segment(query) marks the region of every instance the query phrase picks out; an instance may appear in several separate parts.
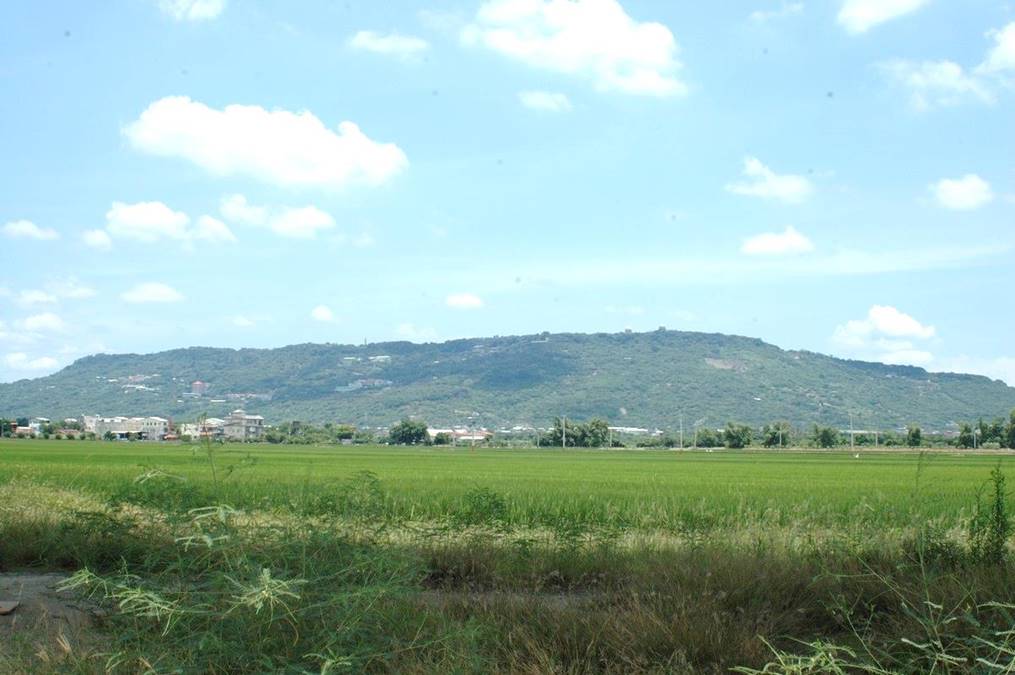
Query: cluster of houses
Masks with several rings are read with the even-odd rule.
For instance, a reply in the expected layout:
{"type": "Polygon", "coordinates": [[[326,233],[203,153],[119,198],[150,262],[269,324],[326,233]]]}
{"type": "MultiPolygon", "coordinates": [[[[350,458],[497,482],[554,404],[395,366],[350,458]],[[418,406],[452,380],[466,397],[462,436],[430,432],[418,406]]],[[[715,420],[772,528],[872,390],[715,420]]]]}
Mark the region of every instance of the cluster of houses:
{"type": "Polygon", "coordinates": [[[63,428],[57,428],[49,418],[33,418],[27,426],[15,426],[12,430],[13,436],[41,436],[46,429],[52,429],[54,433],[71,436],[82,432],[92,434],[98,438],[122,440],[132,439],[143,440],[176,440],[186,435],[194,440],[205,439],[228,441],[258,441],[262,439],[265,429],[263,416],[247,414],[243,409],[237,409],[224,418],[207,418],[197,423],[174,425],[170,419],[156,416],[137,417],[117,416],[109,417],[85,415],[80,418],[68,418],[62,421],[63,428]]]}

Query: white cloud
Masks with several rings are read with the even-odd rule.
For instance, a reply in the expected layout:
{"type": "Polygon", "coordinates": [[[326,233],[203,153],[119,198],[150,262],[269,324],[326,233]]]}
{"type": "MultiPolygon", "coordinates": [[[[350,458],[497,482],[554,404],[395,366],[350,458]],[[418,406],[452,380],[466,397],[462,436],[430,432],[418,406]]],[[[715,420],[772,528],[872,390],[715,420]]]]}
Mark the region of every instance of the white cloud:
{"type": "MultiPolygon", "coordinates": [[[[910,338],[929,339],[937,333],[934,327],[924,325],[911,316],[891,306],[874,305],[870,309],[866,318],[857,320],[851,320],[837,327],[835,333],[835,339],[839,344],[857,346],[863,344],[871,337],[886,336],[892,338],[910,338]]],[[[901,345],[882,345],[896,347],[901,345]]]]}
{"type": "Polygon", "coordinates": [[[220,204],[220,213],[229,221],[245,225],[257,226],[262,225],[267,221],[267,208],[250,205],[243,194],[233,194],[222,198],[220,204]]]}
{"type": "Polygon", "coordinates": [[[960,178],[954,179],[943,179],[931,185],[930,189],[938,203],[943,207],[954,210],[974,210],[992,202],[994,195],[989,183],[975,174],[968,174],[960,178]]]}
{"type": "Polygon", "coordinates": [[[482,46],[532,67],[579,77],[591,81],[599,91],[658,96],[684,95],[688,87],[678,76],[682,66],[678,58],[678,44],[669,28],[657,22],[641,22],[630,17],[617,0],[490,0],[481,5],[473,23],[463,29],[461,36],[465,44],[482,46]]]}
{"type": "Polygon", "coordinates": [[[109,250],[112,245],[112,240],[106,231],[99,229],[89,230],[82,233],[82,238],[85,244],[90,247],[101,250],[109,250]]]}
{"type": "Polygon", "coordinates": [[[551,112],[569,112],[572,108],[571,102],[564,93],[533,90],[529,91],[523,91],[518,94],[519,99],[524,106],[530,109],[551,112]]]}
{"type": "Polygon", "coordinates": [[[891,306],[873,305],[864,319],[851,320],[835,328],[831,341],[840,349],[854,357],[900,365],[927,365],[935,359],[932,353],[914,344],[913,340],[928,340],[936,335],[936,328],[925,324],[891,306]]]}
{"type": "Polygon", "coordinates": [[[145,282],[137,285],[122,294],[120,298],[129,303],[139,304],[148,303],[170,303],[182,301],[184,297],[180,292],[170,286],[163,283],[153,282],[145,282]]]}
{"type": "Polygon", "coordinates": [[[208,215],[201,216],[192,228],[188,214],[172,209],[160,201],[130,203],[114,202],[106,215],[107,220],[106,231],[96,230],[84,233],[87,244],[100,248],[108,248],[111,243],[111,236],[149,243],[155,242],[164,238],[179,241],[188,245],[194,240],[212,243],[231,243],[238,240],[226,224],[208,215]]]}
{"type": "Polygon", "coordinates": [[[761,23],[771,20],[782,18],[801,13],[804,8],[803,2],[788,2],[784,0],[779,8],[768,10],[759,10],[753,11],[750,15],[750,20],[761,23]]]}
{"type": "MultiPolygon", "coordinates": [[[[302,207],[275,207],[257,206],[250,204],[243,195],[235,194],[223,198],[220,204],[220,211],[224,217],[232,222],[253,226],[266,226],[276,234],[284,237],[300,239],[315,239],[317,234],[335,227],[334,217],[313,205],[302,207]]],[[[356,238],[352,244],[363,247],[372,245],[373,239],[366,233],[356,238]]],[[[336,235],[343,242],[347,241],[345,235],[336,235]]]]}
{"type": "Polygon", "coordinates": [[[780,255],[806,253],[814,250],[814,246],[811,241],[792,226],[788,226],[782,233],[764,233],[746,239],[741,246],[741,252],[750,255],[780,255]]]}
{"type": "Polygon", "coordinates": [[[39,314],[30,316],[17,322],[18,327],[24,330],[32,332],[61,331],[65,329],[65,325],[62,319],[56,314],[49,312],[39,314]]]}
{"type": "Polygon", "coordinates": [[[238,240],[227,225],[221,221],[207,215],[203,215],[198,220],[193,231],[192,235],[194,239],[214,243],[232,243],[238,240]]]}
{"type": "Polygon", "coordinates": [[[929,0],[844,0],[837,17],[838,23],[844,27],[847,31],[854,34],[863,33],[884,22],[898,18],[915,11],[927,4],[929,0]]]}
{"type": "Polygon", "coordinates": [[[978,72],[990,73],[994,74],[1009,70],[1015,70],[1015,22],[1011,22],[1001,29],[987,34],[995,39],[995,44],[982,64],[977,68],[978,72]]]}
{"type": "Polygon", "coordinates": [[[408,159],[396,144],[375,142],[362,133],[357,125],[347,121],[339,124],[337,133],[329,129],[311,112],[270,111],[255,105],[230,105],[219,111],[187,97],[176,96],[163,98],[151,104],[136,121],[125,127],[124,133],[135,148],[155,155],[183,158],[218,176],[248,175],[268,183],[287,187],[302,186],[337,189],[353,184],[380,185],[408,167],[408,159]]]}
{"type": "Polygon", "coordinates": [[[159,0],[158,5],[163,12],[178,21],[197,21],[213,19],[217,17],[225,10],[226,0],[159,0]]]}
{"type": "Polygon", "coordinates": [[[189,238],[188,227],[190,219],[185,213],[173,210],[163,203],[158,201],[129,204],[116,201],[106,215],[107,222],[106,229],[110,235],[149,243],[157,241],[163,237],[182,241],[189,238]]]}
{"type": "Polygon", "coordinates": [[[18,303],[24,306],[29,306],[37,304],[50,304],[58,302],[56,296],[47,292],[40,290],[34,289],[32,290],[25,290],[21,291],[18,297],[18,303]]]}
{"type": "Polygon", "coordinates": [[[445,302],[447,306],[455,309],[470,310],[479,309],[484,306],[482,299],[477,295],[470,293],[456,293],[448,295],[445,302]]]}
{"type": "Polygon", "coordinates": [[[318,231],[333,228],[335,224],[333,218],[327,213],[313,206],[298,208],[286,208],[279,214],[270,219],[269,226],[275,233],[285,237],[305,239],[312,239],[316,237],[318,231]]]}
{"type": "Polygon", "coordinates": [[[990,103],[994,102],[994,95],[982,81],[966,71],[958,64],[948,60],[919,62],[904,60],[897,60],[881,64],[882,71],[909,91],[911,104],[917,110],[924,111],[936,106],[954,106],[969,100],[990,103]]]}
{"type": "Polygon", "coordinates": [[[231,322],[234,326],[242,328],[247,328],[255,326],[256,322],[252,319],[243,315],[236,315],[231,318],[231,322]]]}
{"type": "Polygon", "coordinates": [[[7,353],[4,358],[4,364],[12,370],[27,371],[53,370],[58,366],[58,362],[52,357],[45,356],[32,359],[26,354],[22,352],[7,353]]]}
{"type": "Polygon", "coordinates": [[[373,31],[363,30],[356,33],[348,42],[349,46],[353,48],[379,54],[392,56],[406,61],[417,60],[429,47],[429,43],[425,40],[418,37],[402,35],[397,33],[383,34],[373,31]]]}
{"type": "Polygon", "coordinates": [[[775,173],[756,158],[748,157],[744,160],[743,175],[752,180],[727,185],[725,190],[737,194],[772,199],[786,203],[795,204],[804,201],[813,191],[812,185],[806,177],[797,175],[779,175],[775,173]]]}
{"type": "Polygon", "coordinates": [[[53,228],[42,228],[30,221],[26,220],[17,220],[6,223],[3,227],[3,233],[10,238],[27,238],[39,240],[54,240],[59,238],[59,234],[53,228]]]}
{"type": "Polygon", "coordinates": [[[310,315],[313,320],[324,322],[331,322],[335,321],[335,316],[333,311],[328,307],[324,305],[318,305],[311,310],[310,315]]]}

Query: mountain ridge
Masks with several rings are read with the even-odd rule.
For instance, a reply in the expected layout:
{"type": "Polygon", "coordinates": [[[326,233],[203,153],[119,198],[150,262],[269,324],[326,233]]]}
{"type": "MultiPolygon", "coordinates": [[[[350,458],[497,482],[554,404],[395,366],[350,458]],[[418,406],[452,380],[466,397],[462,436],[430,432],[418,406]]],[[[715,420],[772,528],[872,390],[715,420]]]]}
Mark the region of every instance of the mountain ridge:
{"type": "Polygon", "coordinates": [[[184,420],[203,414],[218,416],[240,406],[264,414],[271,423],[291,419],[346,422],[367,426],[385,426],[405,416],[420,416],[437,425],[470,424],[487,426],[546,425],[555,414],[574,418],[603,417],[618,425],[668,428],[705,418],[710,427],[732,420],[756,425],[783,419],[799,425],[817,423],[845,426],[851,414],[859,427],[895,428],[911,422],[942,431],[957,422],[1006,415],[1015,405],[1015,388],[979,375],[929,372],[922,368],[843,359],[803,350],[785,350],[753,337],[659,329],[649,332],[540,334],[457,339],[438,343],[386,342],[357,345],[304,343],[274,348],[187,347],[146,354],[97,354],[84,357],[52,375],[0,385],[0,415],[76,416],[83,414],[158,414],[184,420]],[[189,390],[194,379],[209,383],[206,395],[197,398],[189,390]]]}

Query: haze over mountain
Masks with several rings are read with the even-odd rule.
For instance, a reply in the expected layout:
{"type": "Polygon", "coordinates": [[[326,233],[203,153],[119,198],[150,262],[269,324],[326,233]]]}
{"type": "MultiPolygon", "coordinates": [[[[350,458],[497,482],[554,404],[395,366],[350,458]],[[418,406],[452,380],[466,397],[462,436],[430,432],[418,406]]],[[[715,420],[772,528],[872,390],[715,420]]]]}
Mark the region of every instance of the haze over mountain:
{"type": "Polygon", "coordinates": [[[929,429],[946,429],[958,421],[1005,415],[1015,407],[1015,387],[977,375],[929,373],[921,368],[845,360],[805,351],[787,351],[750,337],[660,330],[646,333],[592,334],[548,334],[456,340],[440,343],[391,342],[361,345],[303,344],[273,349],[188,348],[143,355],[132,354],[87,356],[51,376],[0,385],[0,415],[44,415],[56,418],[84,414],[161,415],[184,421],[205,413],[218,417],[239,406],[265,415],[270,423],[288,420],[351,422],[363,426],[385,426],[405,416],[419,416],[434,424],[470,424],[486,426],[546,425],[555,414],[580,419],[598,416],[618,425],[674,429],[706,417],[708,426],[720,426],[730,419],[754,425],[784,419],[797,424],[823,423],[846,426],[851,412],[857,427],[888,429],[915,422],[929,429]],[[200,397],[191,392],[196,379],[208,384],[200,397]]]}

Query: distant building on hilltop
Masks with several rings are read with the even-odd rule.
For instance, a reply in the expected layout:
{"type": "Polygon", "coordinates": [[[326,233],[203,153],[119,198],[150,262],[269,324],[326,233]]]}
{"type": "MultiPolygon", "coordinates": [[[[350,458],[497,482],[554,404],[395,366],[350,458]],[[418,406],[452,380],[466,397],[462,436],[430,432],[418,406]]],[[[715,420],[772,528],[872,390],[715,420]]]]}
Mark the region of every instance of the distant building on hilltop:
{"type": "Polygon", "coordinates": [[[202,396],[206,395],[209,387],[208,383],[200,380],[197,380],[191,383],[191,393],[198,396],[202,396]]]}

